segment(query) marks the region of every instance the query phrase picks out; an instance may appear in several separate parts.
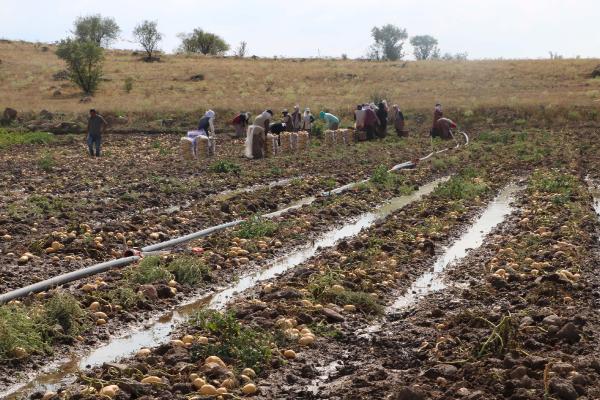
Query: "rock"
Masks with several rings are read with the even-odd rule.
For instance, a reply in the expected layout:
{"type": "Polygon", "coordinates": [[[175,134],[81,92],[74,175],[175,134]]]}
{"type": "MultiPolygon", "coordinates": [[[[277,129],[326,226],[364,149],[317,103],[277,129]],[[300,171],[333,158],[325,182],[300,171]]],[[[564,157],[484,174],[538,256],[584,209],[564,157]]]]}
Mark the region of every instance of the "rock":
{"type": "Polygon", "coordinates": [[[457,390],[457,395],[463,397],[469,396],[471,392],[470,391],[468,388],[462,387],[457,390]]]}
{"type": "Polygon", "coordinates": [[[390,397],[390,399],[395,400],[425,400],[425,396],[420,389],[412,387],[404,387],[390,397]]]}
{"type": "Polygon", "coordinates": [[[328,320],[332,322],[341,322],[345,320],[345,319],[341,314],[330,308],[323,308],[321,311],[322,313],[327,319],[328,320]]]}
{"type": "Polygon", "coordinates": [[[563,322],[561,318],[555,314],[551,314],[551,315],[546,316],[542,321],[544,324],[554,326],[559,326],[563,324],[563,322]]]}
{"type": "Polygon", "coordinates": [[[62,70],[53,74],[52,79],[56,81],[61,81],[68,80],[69,78],[69,72],[66,70],[62,70]]]}
{"type": "Polygon", "coordinates": [[[148,284],[146,285],[141,285],[138,290],[149,300],[157,300],[158,298],[158,294],[157,290],[154,285],[148,284]]]}
{"type": "Polygon", "coordinates": [[[569,322],[562,327],[556,334],[558,338],[562,339],[568,343],[577,343],[580,339],[580,335],[577,328],[573,323],[569,322]]]}
{"type": "Polygon", "coordinates": [[[507,286],[507,282],[499,276],[491,274],[487,279],[491,286],[496,289],[502,289],[506,287],[507,286]]]}
{"type": "Polygon", "coordinates": [[[17,118],[18,112],[14,109],[8,107],[4,109],[3,116],[3,120],[7,121],[8,122],[14,121],[17,118]]]}
{"type": "Polygon", "coordinates": [[[534,323],[534,319],[529,316],[524,316],[520,321],[520,327],[524,327],[533,325],[534,323]]]}
{"type": "Polygon", "coordinates": [[[195,74],[197,75],[192,75],[190,78],[191,81],[203,81],[204,79],[204,75],[202,74],[195,74]]]}
{"type": "Polygon", "coordinates": [[[440,376],[447,378],[453,376],[457,373],[458,369],[454,365],[446,364],[439,364],[425,371],[423,374],[426,378],[434,379],[440,376]]]}
{"type": "Polygon", "coordinates": [[[79,133],[83,131],[83,129],[79,123],[67,121],[64,121],[57,124],[52,125],[49,131],[56,134],[60,134],[79,133]]]}
{"type": "Polygon", "coordinates": [[[42,109],[39,114],[39,118],[45,120],[51,120],[54,118],[54,114],[50,112],[48,110],[42,109]]]}
{"type": "Polygon", "coordinates": [[[92,100],[92,98],[88,96],[84,96],[86,97],[81,98],[79,102],[82,103],[90,103],[92,100]]]}
{"type": "Polygon", "coordinates": [[[559,399],[564,400],[576,400],[578,396],[577,392],[573,386],[569,381],[563,379],[557,378],[552,378],[549,382],[550,393],[557,395],[559,399]]]}
{"type": "Polygon", "coordinates": [[[175,296],[175,294],[168,285],[164,284],[158,284],[154,287],[156,287],[157,293],[159,298],[171,298],[175,296]]]}
{"type": "Polygon", "coordinates": [[[192,392],[195,391],[195,387],[190,383],[184,382],[179,382],[181,383],[177,383],[172,386],[171,390],[176,393],[178,392],[182,394],[187,394],[192,392]]]}
{"type": "Polygon", "coordinates": [[[524,360],[524,364],[528,367],[535,370],[543,370],[548,361],[546,358],[538,356],[532,355],[533,356],[529,356],[524,360]]]}
{"type": "Polygon", "coordinates": [[[221,380],[226,377],[227,377],[230,371],[225,367],[215,362],[210,362],[202,365],[201,371],[205,376],[211,379],[216,379],[221,380]]]}
{"type": "Polygon", "coordinates": [[[161,122],[161,126],[166,127],[171,127],[175,124],[175,120],[173,119],[162,119],[161,122]]]}
{"type": "Polygon", "coordinates": [[[60,90],[56,90],[52,93],[53,97],[58,97],[62,96],[62,92],[60,90]]]}
{"type": "Polygon", "coordinates": [[[527,367],[523,366],[519,366],[510,371],[509,375],[511,379],[520,379],[527,375],[528,372],[527,367]]]}
{"type": "Polygon", "coordinates": [[[555,372],[564,377],[565,377],[571,372],[575,370],[574,366],[568,363],[564,362],[557,362],[552,365],[551,370],[555,372]]]}

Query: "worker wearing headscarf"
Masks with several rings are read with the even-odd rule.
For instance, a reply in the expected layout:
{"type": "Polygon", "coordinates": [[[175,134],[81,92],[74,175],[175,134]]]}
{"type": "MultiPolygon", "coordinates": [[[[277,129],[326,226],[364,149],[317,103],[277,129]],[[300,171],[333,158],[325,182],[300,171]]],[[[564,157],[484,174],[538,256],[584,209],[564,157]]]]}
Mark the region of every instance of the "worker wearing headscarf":
{"type": "Polygon", "coordinates": [[[301,123],[300,128],[301,130],[311,132],[312,125],[314,121],[314,118],[310,110],[310,108],[306,108],[303,114],[301,123]]]}
{"type": "Polygon", "coordinates": [[[439,132],[437,125],[437,121],[441,118],[443,117],[443,113],[441,104],[437,103],[435,106],[434,110],[432,127],[431,132],[431,136],[434,137],[441,137],[441,132],[439,132]]]}
{"type": "Polygon", "coordinates": [[[404,127],[405,123],[403,114],[399,106],[395,104],[394,106],[393,104],[393,115],[394,127],[396,132],[398,136],[403,137],[401,136],[406,136],[406,132],[404,131],[404,127]]]}
{"type": "Polygon", "coordinates": [[[299,105],[294,105],[294,110],[291,114],[292,122],[292,131],[297,133],[300,129],[302,118],[299,105]]]}
{"type": "Polygon", "coordinates": [[[379,124],[377,132],[379,137],[382,138],[386,136],[387,132],[387,127],[388,111],[387,102],[384,100],[379,103],[377,107],[376,114],[379,120],[379,124]]]}
{"type": "Polygon", "coordinates": [[[324,111],[319,112],[319,118],[325,121],[327,125],[327,129],[332,130],[336,130],[339,128],[339,124],[340,122],[339,118],[332,114],[324,111]]]}
{"type": "Polygon", "coordinates": [[[293,131],[293,126],[292,117],[289,113],[287,109],[284,109],[282,113],[282,122],[284,125],[284,131],[289,131],[289,132],[293,131]]]}
{"type": "Polygon", "coordinates": [[[243,136],[248,126],[250,117],[250,113],[246,112],[241,112],[233,118],[232,123],[235,129],[235,134],[231,136],[238,138],[243,136]]]}

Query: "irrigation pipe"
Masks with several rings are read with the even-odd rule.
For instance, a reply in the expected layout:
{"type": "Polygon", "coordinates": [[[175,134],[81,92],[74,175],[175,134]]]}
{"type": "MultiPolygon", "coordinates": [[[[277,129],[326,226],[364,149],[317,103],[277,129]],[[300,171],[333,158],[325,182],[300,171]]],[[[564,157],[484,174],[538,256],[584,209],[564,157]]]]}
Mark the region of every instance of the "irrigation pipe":
{"type": "MultiPolygon", "coordinates": [[[[139,251],[131,251],[127,252],[125,257],[97,264],[74,271],[56,276],[0,295],[0,305],[22,297],[38,292],[45,291],[58,286],[119,267],[125,266],[141,259],[145,255],[149,255],[163,249],[167,248],[221,231],[240,224],[245,220],[237,220],[224,223],[176,238],[141,248],[139,251]]],[[[322,193],[323,197],[341,193],[363,183],[368,182],[368,178],[360,181],[347,184],[335,189],[322,193]]],[[[400,169],[413,167],[417,164],[411,160],[394,166],[388,172],[395,171],[400,169]]],[[[279,215],[288,210],[300,207],[302,205],[295,205],[279,211],[263,215],[264,218],[270,218],[279,215]]],[[[419,161],[423,161],[437,154],[447,151],[450,148],[431,153],[426,156],[419,159],[419,161]]],[[[465,132],[459,132],[465,137],[466,141],[465,145],[469,144],[469,137],[465,132]]],[[[454,148],[461,147],[458,143],[454,148]]]]}

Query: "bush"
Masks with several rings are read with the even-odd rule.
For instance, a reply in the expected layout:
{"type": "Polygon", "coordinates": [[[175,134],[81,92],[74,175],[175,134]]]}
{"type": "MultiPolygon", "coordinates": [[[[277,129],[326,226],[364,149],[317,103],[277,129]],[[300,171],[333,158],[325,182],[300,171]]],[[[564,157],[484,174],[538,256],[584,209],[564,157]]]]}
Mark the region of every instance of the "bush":
{"type": "Polygon", "coordinates": [[[39,168],[44,171],[47,172],[51,172],[55,163],[54,159],[51,153],[47,152],[46,152],[39,158],[37,163],[39,168]]]}
{"type": "Polygon", "coordinates": [[[277,229],[277,224],[272,221],[268,220],[258,217],[254,216],[243,222],[239,225],[238,230],[238,237],[248,239],[252,238],[268,236],[272,235],[277,229]]]}
{"type": "Polygon", "coordinates": [[[132,91],[133,87],[133,78],[131,77],[127,77],[124,82],[124,89],[126,93],[130,93],[132,91]]]}
{"type": "Polygon", "coordinates": [[[209,167],[209,170],[216,173],[233,173],[238,174],[241,172],[241,168],[238,164],[231,162],[227,160],[222,160],[214,163],[209,167]]]}
{"type": "Polygon", "coordinates": [[[84,319],[85,315],[84,311],[80,307],[78,302],[71,294],[65,293],[58,293],[51,298],[44,306],[44,312],[42,318],[45,325],[51,329],[57,325],[61,326],[65,334],[72,337],[80,334],[86,327],[84,319]]]}
{"type": "Polygon", "coordinates": [[[103,49],[93,41],[76,41],[71,39],[67,39],[60,42],[56,51],[57,56],[66,62],[70,80],[74,83],[87,94],[92,94],[97,90],[102,74],[103,49]]]}
{"type": "Polygon", "coordinates": [[[158,282],[171,280],[173,276],[161,263],[160,257],[156,256],[144,257],[141,262],[136,266],[132,267],[128,272],[128,279],[134,283],[143,284],[149,284],[158,282]]]}
{"type": "Polygon", "coordinates": [[[244,368],[251,368],[259,372],[266,366],[272,357],[270,345],[272,338],[268,333],[241,325],[231,312],[223,313],[211,310],[201,310],[192,319],[190,323],[215,338],[217,342],[210,342],[206,345],[194,344],[191,349],[191,356],[192,362],[204,359],[209,356],[214,355],[218,356],[228,363],[233,363],[239,371],[244,368]]]}
{"type": "Polygon", "coordinates": [[[220,55],[225,53],[230,47],[222,38],[215,34],[203,31],[202,29],[196,29],[190,34],[183,34],[179,35],[182,40],[180,48],[181,51],[189,53],[200,53],[206,55],[220,55]]]}
{"type": "Polygon", "coordinates": [[[50,349],[43,339],[42,335],[38,327],[38,323],[31,316],[27,309],[21,306],[11,305],[0,306],[0,360],[5,360],[14,358],[14,351],[18,346],[29,353],[36,352],[46,352],[50,349]]]}
{"type": "Polygon", "coordinates": [[[188,284],[192,286],[210,278],[210,270],[198,257],[190,256],[184,256],[176,258],[168,264],[167,268],[174,276],[177,282],[184,284],[188,284]]]}
{"type": "Polygon", "coordinates": [[[9,132],[0,129],[0,149],[8,148],[16,145],[27,144],[47,144],[51,142],[55,139],[55,136],[49,133],[45,132],[16,133],[9,132]]]}

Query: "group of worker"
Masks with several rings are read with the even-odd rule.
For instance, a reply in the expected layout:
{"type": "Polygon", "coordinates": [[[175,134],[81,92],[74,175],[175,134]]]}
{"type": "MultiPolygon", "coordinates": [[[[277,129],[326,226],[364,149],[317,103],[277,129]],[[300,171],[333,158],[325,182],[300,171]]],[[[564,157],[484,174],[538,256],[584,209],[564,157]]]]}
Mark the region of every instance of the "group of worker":
{"type": "MultiPolygon", "coordinates": [[[[274,122],[274,114],[272,110],[268,109],[264,111],[255,118],[253,125],[262,127],[266,133],[271,133],[278,134],[284,132],[291,132],[306,131],[311,132],[315,119],[309,108],[305,108],[303,114],[300,110],[299,105],[295,105],[292,114],[285,108],[281,113],[281,117],[280,121],[274,122]]],[[[239,138],[244,137],[250,124],[251,114],[248,112],[241,112],[233,118],[232,123],[234,127],[234,132],[228,134],[234,138],[239,138]]]]}
{"type": "MultiPolygon", "coordinates": [[[[267,109],[255,117],[252,125],[250,124],[251,114],[247,112],[240,112],[232,121],[235,131],[229,135],[236,138],[248,137],[257,133],[257,127],[265,137],[269,133],[278,134],[285,132],[312,131],[315,119],[308,107],[301,114],[299,105],[295,105],[292,114],[285,108],[281,113],[281,120],[273,123],[274,115],[273,110],[267,109]]],[[[379,104],[367,103],[357,105],[354,115],[354,127],[360,133],[364,133],[366,141],[385,137],[387,133],[388,121],[392,122],[398,136],[407,136],[409,132],[405,131],[405,118],[399,106],[394,103],[391,114],[386,100],[382,100],[379,104]]],[[[89,117],[87,142],[90,155],[100,157],[101,133],[106,130],[107,124],[103,117],[98,114],[92,109],[89,117]]],[[[431,137],[446,140],[453,138],[452,131],[457,125],[451,120],[444,117],[441,104],[437,103],[434,108],[433,123],[430,132],[431,137]]],[[[209,109],[200,119],[197,130],[188,132],[188,138],[195,140],[201,135],[213,137],[215,133],[214,121],[216,113],[209,109]]],[[[321,111],[318,118],[324,121],[326,129],[335,130],[339,129],[340,123],[340,118],[326,111],[321,111]]]]}

